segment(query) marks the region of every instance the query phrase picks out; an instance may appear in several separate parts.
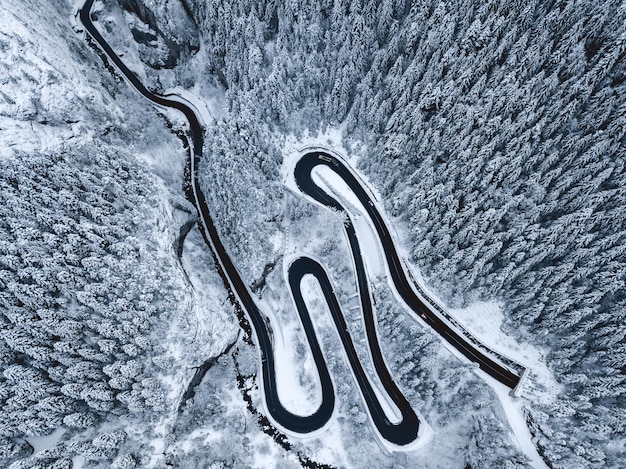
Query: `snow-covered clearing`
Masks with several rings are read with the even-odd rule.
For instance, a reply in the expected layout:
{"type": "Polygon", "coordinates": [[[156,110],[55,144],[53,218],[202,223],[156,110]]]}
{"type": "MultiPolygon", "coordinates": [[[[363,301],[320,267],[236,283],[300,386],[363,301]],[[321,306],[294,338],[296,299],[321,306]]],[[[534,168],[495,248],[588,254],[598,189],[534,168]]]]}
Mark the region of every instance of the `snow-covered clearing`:
{"type": "MultiPolygon", "coordinates": [[[[465,308],[455,309],[448,309],[451,315],[456,319],[472,334],[488,347],[516,360],[525,366],[533,380],[547,390],[545,394],[540,396],[532,392],[533,398],[537,398],[545,402],[551,401],[558,392],[558,384],[544,362],[544,353],[536,347],[526,343],[520,343],[513,337],[505,333],[503,329],[504,317],[501,306],[494,302],[479,302],[465,308]]],[[[525,390],[529,385],[524,385],[525,390]]]]}
{"type": "Polygon", "coordinates": [[[32,436],[25,438],[32,447],[35,454],[44,450],[50,449],[55,447],[60,440],[63,435],[66,431],[66,429],[62,427],[58,428],[48,435],[44,436],[32,436]]]}
{"type": "Polygon", "coordinates": [[[321,388],[315,364],[308,349],[303,357],[297,356],[297,346],[299,342],[296,337],[297,334],[303,334],[302,329],[294,322],[272,327],[274,351],[275,356],[277,388],[280,400],[287,410],[298,415],[310,415],[318,408],[322,401],[321,388]]]}

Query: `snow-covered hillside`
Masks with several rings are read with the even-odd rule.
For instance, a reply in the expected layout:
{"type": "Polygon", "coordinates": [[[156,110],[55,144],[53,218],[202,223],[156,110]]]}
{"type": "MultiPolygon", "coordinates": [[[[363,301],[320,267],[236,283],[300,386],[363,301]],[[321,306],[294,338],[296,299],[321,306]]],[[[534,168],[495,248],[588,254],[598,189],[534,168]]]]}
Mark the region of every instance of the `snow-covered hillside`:
{"type": "Polygon", "coordinates": [[[62,1],[16,2],[0,1],[0,312],[0,462],[15,467],[105,467],[132,467],[156,460],[180,398],[194,373],[194,367],[220,352],[236,335],[233,318],[214,298],[198,297],[194,291],[224,290],[210,263],[202,267],[203,276],[189,280],[175,251],[180,226],[191,217],[191,208],[182,195],[182,175],[186,151],[162,118],[123,83],[113,77],[95,52],[70,28],[70,5],[62,1]]]}
{"type": "MultiPolygon", "coordinates": [[[[339,393],[336,416],[325,435],[286,439],[264,420],[258,382],[258,349],[243,340],[211,368],[196,389],[185,391],[195,372],[236,339],[236,318],[183,195],[183,120],[174,113],[160,115],[115,74],[72,28],[72,5],[67,1],[0,0],[0,404],[0,461],[20,467],[80,464],[90,467],[296,467],[320,463],[343,467],[522,467],[538,463],[528,458],[528,441],[515,441],[523,424],[541,458],[553,468],[622,467],[626,465],[625,283],[626,11],[622,2],[454,0],[322,0],[277,2],[249,0],[99,0],[93,18],[114,49],[151,90],[192,93],[214,117],[207,125],[200,181],[225,244],[246,283],[252,286],[294,350],[283,362],[295,364],[294,387],[314,394],[308,355],[284,280],[283,263],[303,251],[321,261],[330,273],[357,344],[366,342],[358,317],[353,274],[341,220],[284,187],[284,161],[305,144],[328,144],[341,148],[376,190],[412,269],[433,295],[478,336],[494,341],[530,368],[523,397],[513,406],[526,414],[511,422],[492,388],[468,365],[448,351],[433,332],[412,320],[384,281],[372,281],[382,347],[392,373],[411,402],[434,430],[425,448],[391,454],[381,453],[340,350],[340,342],[313,292],[309,301],[321,307],[316,323],[339,393]],[[178,238],[182,227],[192,227],[181,249],[178,238]]],[[[365,361],[367,347],[356,345],[365,361]]]]}

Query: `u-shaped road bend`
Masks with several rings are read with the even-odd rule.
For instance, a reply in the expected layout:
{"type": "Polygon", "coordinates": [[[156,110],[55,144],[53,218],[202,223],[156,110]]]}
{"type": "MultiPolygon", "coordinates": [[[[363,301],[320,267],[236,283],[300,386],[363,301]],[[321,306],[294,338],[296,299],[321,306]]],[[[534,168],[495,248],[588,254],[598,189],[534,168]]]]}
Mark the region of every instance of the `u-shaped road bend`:
{"type": "MultiPolygon", "coordinates": [[[[398,293],[406,304],[446,341],[471,361],[477,363],[484,372],[512,389],[516,387],[520,380],[519,376],[481,351],[469,342],[467,338],[451,327],[437,315],[417,296],[405,274],[399,257],[388,229],[381,215],[362,186],[349,169],[338,159],[323,151],[314,151],[306,154],[297,162],[295,169],[295,177],[298,188],[322,204],[345,213],[342,205],[318,186],[312,179],[311,172],[317,165],[324,165],[336,172],[356,195],[372,221],[382,245],[391,278],[398,293]]],[[[350,223],[346,223],[346,229],[357,269],[359,288],[363,291],[367,291],[368,285],[354,229],[350,223]]],[[[376,351],[375,343],[373,335],[370,340],[371,351],[376,351]]],[[[375,334],[373,324],[368,324],[368,334],[375,334]]]]}
{"type": "Polygon", "coordinates": [[[367,303],[367,309],[363,310],[367,331],[368,340],[376,371],[386,391],[400,411],[401,419],[399,423],[395,424],[388,419],[360,361],[352,340],[338,301],[326,272],[320,264],[308,257],[300,257],[291,264],[288,275],[290,288],[302,321],[306,319],[311,327],[309,314],[301,293],[301,280],[306,275],[311,275],[316,278],[320,286],[339,335],[350,366],[366,404],[372,420],[381,436],[386,440],[396,445],[402,446],[414,442],[418,436],[420,422],[417,416],[404,396],[398,389],[386,368],[375,335],[369,333],[374,321],[368,289],[360,291],[362,303],[367,303]]]}

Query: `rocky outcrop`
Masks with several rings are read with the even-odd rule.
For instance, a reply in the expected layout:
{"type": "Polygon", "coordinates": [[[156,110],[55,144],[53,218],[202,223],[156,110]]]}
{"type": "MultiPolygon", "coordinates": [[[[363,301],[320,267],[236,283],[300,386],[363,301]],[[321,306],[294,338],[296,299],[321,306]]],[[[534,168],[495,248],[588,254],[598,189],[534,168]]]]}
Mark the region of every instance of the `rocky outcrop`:
{"type": "Polygon", "coordinates": [[[199,48],[199,38],[196,25],[185,5],[177,0],[156,1],[150,0],[118,0],[120,8],[136,17],[135,21],[130,20],[129,25],[134,39],[143,51],[142,58],[148,58],[146,64],[156,69],[165,68],[174,68],[182,56],[195,53],[199,48]]]}

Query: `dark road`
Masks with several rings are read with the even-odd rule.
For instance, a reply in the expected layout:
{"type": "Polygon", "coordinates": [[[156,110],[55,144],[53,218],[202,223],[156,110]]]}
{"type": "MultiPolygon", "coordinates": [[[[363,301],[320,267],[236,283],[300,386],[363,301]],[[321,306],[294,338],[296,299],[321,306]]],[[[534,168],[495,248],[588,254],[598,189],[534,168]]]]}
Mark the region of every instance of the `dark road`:
{"type": "MultiPolygon", "coordinates": [[[[297,164],[295,170],[295,178],[300,189],[319,202],[336,210],[344,211],[343,206],[337,201],[317,186],[311,178],[311,172],[315,166],[322,165],[328,166],[342,178],[358,198],[372,221],[382,246],[392,281],[399,295],[409,307],[446,341],[471,361],[477,363],[482,370],[500,382],[513,389],[517,386],[520,376],[488,356],[471,343],[467,338],[451,327],[432,311],[416,294],[405,274],[399,257],[386,224],[367,193],[348,168],[339,160],[324,152],[311,152],[304,155],[297,164]]],[[[347,230],[354,257],[362,264],[354,230],[349,226],[347,230]]],[[[359,277],[359,288],[367,288],[367,279],[359,277]]]]}
{"type": "MultiPolygon", "coordinates": [[[[381,436],[390,443],[401,446],[409,444],[416,440],[420,426],[419,419],[396,384],[385,364],[376,333],[376,320],[371,300],[370,287],[355,229],[349,220],[344,224],[355,266],[357,283],[368,342],[375,371],[386,392],[400,411],[401,421],[393,424],[386,415],[358,357],[343,315],[329,279],[323,267],[310,258],[302,257],[292,263],[288,271],[288,281],[300,320],[316,365],[321,386],[322,402],[312,414],[303,416],[292,413],[283,406],[278,396],[272,335],[266,315],[259,307],[254,296],[230,258],[215,225],[199,182],[198,167],[203,155],[204,135],[205,130],[192,107],[178,100],[165,98],[149,91],[115,53],[93,24],[90,15],[94,0],[87,0],[79,13],[80,20],[107,60],[113,63],[135,89],[154,104],[180,111],[187,118],[192,145],[186,174],[189,198],[196,208],[201,221],[200,230],[215,259],[219,271],[229,292],[230,299],[244,311],[252,324],[257,341],[261,360],[262,392],[267,411],[278,425],[292,432],[308,433],[322,428],[332,416],[335,405],[335,390],[301,290],[301,281],[304,276],[311,275],[317,279],[331,314],[349,363],[372,420],[381,436]]],[[[311,178],[311,172],[316,165],[326,165],[336,172],[356,194],[370,217],[381,241],[392,280],[400,296],[410,308],[449,343],[470,360],[477,363],[487,373],[513,389],[521,378],[485,354],[435,314],[416,294],[405,274],[388,230],[380,214],[363,188],[348,168],[339,160],[324,152],[309,152],[300,159],[295,168],[296,182],[301,190],[326,206],[345,213],[343,206],[316,185],[311,178]]]]}

